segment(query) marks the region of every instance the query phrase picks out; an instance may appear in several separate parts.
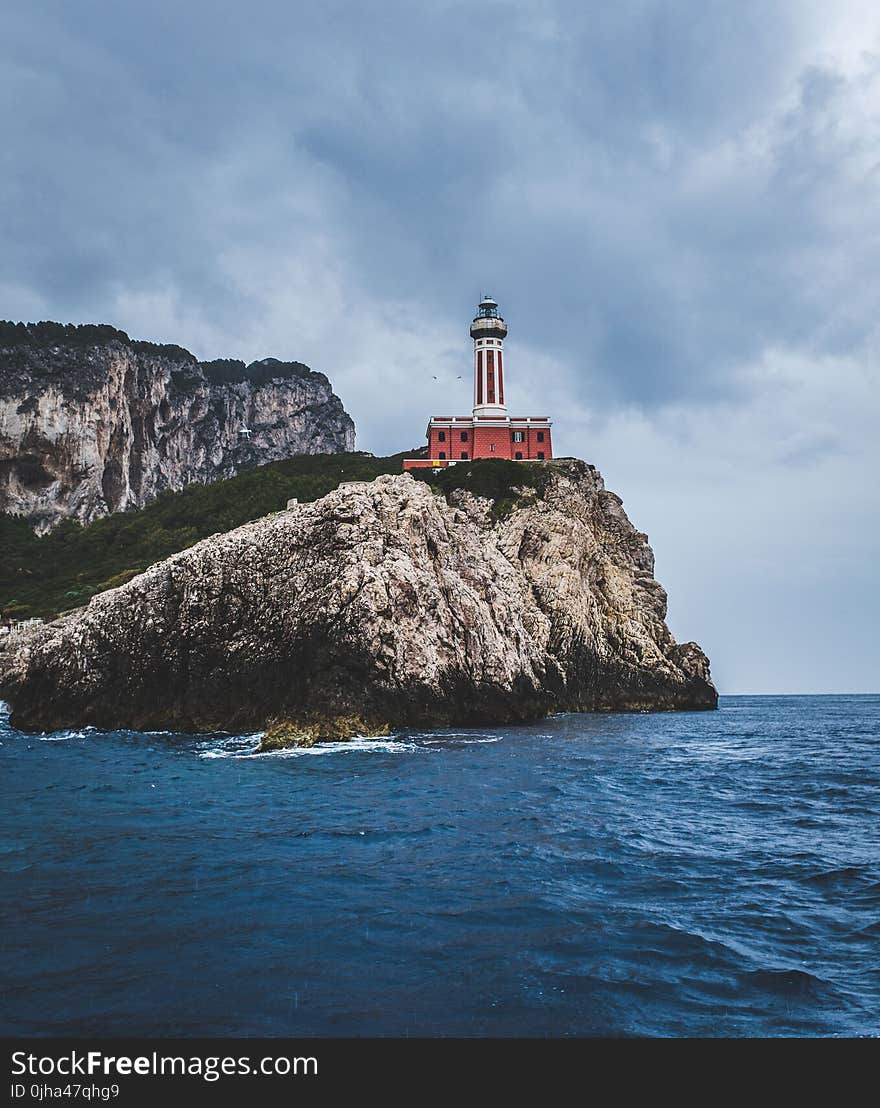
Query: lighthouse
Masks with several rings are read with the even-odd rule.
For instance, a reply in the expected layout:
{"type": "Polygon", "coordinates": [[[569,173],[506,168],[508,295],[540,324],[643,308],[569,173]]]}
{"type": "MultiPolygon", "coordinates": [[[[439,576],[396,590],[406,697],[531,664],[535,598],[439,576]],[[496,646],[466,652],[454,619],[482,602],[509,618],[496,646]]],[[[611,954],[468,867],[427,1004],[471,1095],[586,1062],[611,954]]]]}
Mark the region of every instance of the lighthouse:
{"type": "Polygon", "coordinates": [[[474,400],[473,415],[503,417],[508,414],[504,403],[503,374],[503,341],[507,334],[507,326],[499,314],[497,302],[490,296],[485,295],[480,302],[477,315],[471,324],[470,333],[474,343],[474,400]]]}
{"type": "Polygon", "coordinates": [[[473,408],[469,416],[435,416],[430,419],[427,430],[428,459],[404,459],[403,469],[430,467],[438,468],[479,458],[500,458],[517,461],[543,461],[552,458],[551,421],[547,416],[510,416],[506,405],[504,340],[508,333],[507,324],[500,314],[498,304],[492,296],[485,294],[481,299],[469,330],[474,346],[473,408]]]}

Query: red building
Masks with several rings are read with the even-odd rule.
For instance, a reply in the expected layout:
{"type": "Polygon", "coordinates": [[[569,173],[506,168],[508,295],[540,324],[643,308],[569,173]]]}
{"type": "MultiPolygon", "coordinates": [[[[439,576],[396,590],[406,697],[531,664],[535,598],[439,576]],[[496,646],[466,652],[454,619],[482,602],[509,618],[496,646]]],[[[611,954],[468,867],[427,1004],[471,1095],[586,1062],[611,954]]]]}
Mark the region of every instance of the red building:
{"type": "Polygon", "coordinates": [[[552,458],[551,421],[547,416],[511,417],[505,403],[504,358],[503,341],[508,332],[494,299],[484,295],[469,331],[474,341],[474,406],[470,416],[433,416],[427,428],[429,455],[427,459],[408,459],[403,462],[404,469],[423,467],[441,467],[476,458],[502,458],[512,460],[543,460],[552,458]]]}

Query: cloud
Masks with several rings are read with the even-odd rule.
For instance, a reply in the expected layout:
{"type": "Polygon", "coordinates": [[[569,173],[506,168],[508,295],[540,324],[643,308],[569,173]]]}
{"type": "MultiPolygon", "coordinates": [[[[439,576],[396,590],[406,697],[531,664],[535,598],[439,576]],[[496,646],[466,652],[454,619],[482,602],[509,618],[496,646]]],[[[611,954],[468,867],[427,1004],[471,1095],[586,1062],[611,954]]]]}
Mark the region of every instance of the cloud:
{"type": "Polygon", "coordinates": [[[762,365],[747,371],[754,384],[748,402],[672,407],[651,415],[634,409],[618,411],[594,422],[589,435],[589,448],[637,525],[647,531],[657,555],[657,574],[670,593],[670,626],[682,638],[696,638],[712,650],[717,680],[728,691],[864,691],[875,683],[877,609],[874,568],[880,559],[880,488],[870,476],[880,468],[880,445],[875,432],[877,375],[864,356],[827,358],[817,363],[772,350],[762,365]]]}
{"type": "Polygon", "coordinates": [[[8,317],[109,321],[137,336],[187,345],[200,356],[296,357],[328,373],[357,421],[360,446],[380,452],[414,446],[431,411],[470,404],[468,323],[478,293],[491,287],[509,321],[508,392],[516,408],[554,415],[557,449],[595,460],[654,538],[677,632],[704,639],[727,688],[868,688],[877,670],[877,650],[864,631],[874,600],[849,605],[847,590],[869,581],[878,528],[863,509],[875,503],[878,332],[874,290],[880,247],[880,17],[872,4],[805,5],[784,0],[702,5],[642,0],[588,7],[571,2],[381,4],[163,1],[146,6],[50,0],[9,15],[0,49],[5,131],[0,156],[0,288],[8,317]],[[803,645],[783,650],[786,622],[803,645]],[[851,659],[840,641],[863,644],[851,659]]]}

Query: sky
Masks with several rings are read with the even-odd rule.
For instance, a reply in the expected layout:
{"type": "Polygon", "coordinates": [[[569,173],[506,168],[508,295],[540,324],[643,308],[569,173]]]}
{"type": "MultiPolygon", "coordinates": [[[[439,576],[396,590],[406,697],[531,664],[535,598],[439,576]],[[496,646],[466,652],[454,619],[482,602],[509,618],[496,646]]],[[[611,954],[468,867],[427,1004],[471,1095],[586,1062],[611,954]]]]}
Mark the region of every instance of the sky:
{"type": "Polygon", "coordinates": [[[358,426],[358,447],[382,455],[421,444],[429,414],[471,408],[469,323],[482,291],[494,294],[509,325],[505,363],[508,403],[520,413],[552,416],[555,453],[592,461],[652,543],[675,637],[703,645],[722,693],[880,692],[878,349],[880,345],[880,7],[861,0],[617,0],[612,4],[544,0],[303,2],[299,0],[158,0],[136,5],[107,0],[8,0],[0,46],[0,318],[113,323],[134,337],[184,345],[199,357],[298,359],[327,374],[358,426]]]}

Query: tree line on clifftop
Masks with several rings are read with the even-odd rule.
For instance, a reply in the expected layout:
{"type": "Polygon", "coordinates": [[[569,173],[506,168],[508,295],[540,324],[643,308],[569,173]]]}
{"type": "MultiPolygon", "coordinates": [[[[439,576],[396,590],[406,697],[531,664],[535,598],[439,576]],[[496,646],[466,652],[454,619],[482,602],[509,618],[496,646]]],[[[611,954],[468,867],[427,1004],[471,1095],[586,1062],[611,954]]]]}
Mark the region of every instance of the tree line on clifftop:
{"type": "Polygon", "coordinates": [[[77,347],[102,346],[114,341],[119,342],[138,352],[161,354],[180,361],[197,362],[196,356],[176,344],[161,344],[131,339],[125,332],[107,324],[64,324],[52,321],[29,323],[0,320],[0,349],[22,348],[45,349],[57,346],[77,347]]]}
{"type": "MultiPolygon", "coordinates": [[[[403,458],[425,453],[422,449],[382,458],[362,453],[304,455],[268,464],[212,484],[193,484],[178,492],[165,492],[145,508],[107,515],[86,526],[69,520],[45,536],[36,536],[25,518],[0,514],[0,615],[15,619],[52,616],[87,603],[93,595],[125,583],[151,565],[211,535],[283,509],[291,497],[307,503],[318,499],[345,481],[370,481],[382,474],[400,474],[403,458]]],[[[461,463],[443,470],[414,470],[411,476],[429,482],[436,492],[447,495],[462,487],[492,500],[494,517],[501,518],[514,506],[519,490],[525,486],[541,491],[548,475],[544,466],[493,459],[461,463]]]]}
{"type": "Polygon", "coordinates": [[[51,351],[54,347],[80,348],[105,346],[113,342],[119,343],[136,352],[164,357],[193,368],[180,370],[172,376],[177,387],[187,389],[199,383],[199,369],[210,384],[225,385],[246,382],[256,387],[281,379],[318,377],[325,381],[326,377],[313,371],[303,363],[267,358],[247,364],[239,359],[223,358],[200,362],[191,352],[176,344],[163,344],[131,339],[127,333],[109,324],[64,324],[52,321],[29,323],[0,320],[0,350],[24,352],[51,351]]]}

